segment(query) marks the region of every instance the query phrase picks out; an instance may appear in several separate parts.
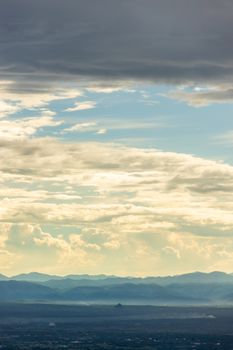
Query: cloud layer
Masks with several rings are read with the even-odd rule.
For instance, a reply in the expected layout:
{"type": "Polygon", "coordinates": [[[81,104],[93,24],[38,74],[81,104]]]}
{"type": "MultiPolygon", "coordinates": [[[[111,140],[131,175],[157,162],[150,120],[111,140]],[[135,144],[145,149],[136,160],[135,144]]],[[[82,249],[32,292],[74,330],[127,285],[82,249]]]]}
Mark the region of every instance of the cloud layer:
{"type": "MultiPolygon", "coordinates": [[[[1,178],[0,196],[1,204],[0,214],[3,260],[12,259],[11,254],[15,254],[15,263],[22,268],[23,264],[37,254],[45,256],[44,265],[39,268],[50,272],[56,264],[58,273],[65,273],[72,269],[77,272],[77,263],[80,271],[137,274],[168,273],[194,269],[212,269],[213,265],[227,270],[231,270],[233,241],[231,237],[233,226],[233,168],[228,165],[184,154],[170,153],[152,149],[147,150],[111,144],[91,143],[63,143],[54,139],[40,139],[2,140],[0,144],[0,154],[2,161],[0,166],[1,178]],[[127,259],[128,271],[123,271],[127,259]]],[[[29,266],[38,268],[38,260],[29,266]]]]}
{"type": "Polygon", "coordinates": [[[89,79],[93,81],[128,80],[147,80],[157,82],[182,83],[199,82],[232,82],[233,70],[233,50],[230,44],[233,32],[232,14],[233,8],[232,0],[222,0],[220,5],[217,1],[207,0],[193,0],[189,1],[181,0],[142,0],[101,0],[97,2],[90,0],[43,0],[39,2],[28,0],[2,0],[0,6],[0,67],[1,77],[6,80],[12,80],[15,84],[8,89],[19,90],[31,91],[43,90],[46,83],[47,88],[54,85],[57,80],[76,80],[89,79]]]}

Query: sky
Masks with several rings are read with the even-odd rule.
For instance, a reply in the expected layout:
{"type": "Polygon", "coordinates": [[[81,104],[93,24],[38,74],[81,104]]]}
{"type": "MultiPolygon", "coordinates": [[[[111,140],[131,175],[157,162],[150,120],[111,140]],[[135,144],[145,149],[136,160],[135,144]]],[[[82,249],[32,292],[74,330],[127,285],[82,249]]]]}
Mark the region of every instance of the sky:
{"type": "Polygon", "coordinates": [[[231,0],[56,0],[0,0],[0,268],[0,272],[9,276],[24,272],[36,271],[53,274],[114,274],[124,276],[143,276],[180,274],[198,270],[206,272],[217,270],[233,273],[233,69],[232,22],[233,4],[231,0]]]}

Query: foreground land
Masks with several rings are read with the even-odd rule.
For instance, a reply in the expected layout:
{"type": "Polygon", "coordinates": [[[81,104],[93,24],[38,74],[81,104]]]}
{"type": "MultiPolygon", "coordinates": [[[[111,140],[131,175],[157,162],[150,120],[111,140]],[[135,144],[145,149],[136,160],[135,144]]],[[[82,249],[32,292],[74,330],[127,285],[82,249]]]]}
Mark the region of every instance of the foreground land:
{"type": "Polygon", "coordinates": [[[174,307],[128,306],[106,306],[26,304],[0,304],[0,349],[87,349],[91,350],[106,349],[153,349],[164,350],[189,349],[210,350],[214,349],[229,350],[233,349],[233,309],[227,308],[187,307],[182,308],[174,307]]]}

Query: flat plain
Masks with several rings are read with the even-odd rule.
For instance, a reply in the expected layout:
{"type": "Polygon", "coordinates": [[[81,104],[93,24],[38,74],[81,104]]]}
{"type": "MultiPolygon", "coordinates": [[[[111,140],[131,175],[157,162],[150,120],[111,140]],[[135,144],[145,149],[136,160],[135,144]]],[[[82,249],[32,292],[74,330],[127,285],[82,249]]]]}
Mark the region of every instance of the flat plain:
{"type": "Polygon", "coordinates": [[[70,305],[14,303],[1,303],[0,308],[0,349],[87,349],[91,350],[98,349],[152,349],[165,350],[188,349],[211,350],[217,349],[224,350],[233,350],[233,309],[220,307],[170,307],[112,305],[105,306],[93,305],[70,305]]]}

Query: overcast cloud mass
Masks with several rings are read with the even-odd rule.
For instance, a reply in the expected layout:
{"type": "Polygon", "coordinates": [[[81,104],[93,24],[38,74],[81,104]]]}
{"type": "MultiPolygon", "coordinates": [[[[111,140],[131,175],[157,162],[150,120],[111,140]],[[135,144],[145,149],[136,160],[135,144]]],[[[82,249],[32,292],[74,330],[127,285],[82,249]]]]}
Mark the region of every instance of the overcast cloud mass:
{"type": "Polygon", "coordinates": [[[232,70],[233,50],[231,43],[233,31],[232,15],[233,7],[232,1],[192,0],[188,2],[184,0],[143,0],[101,0],[97,1],[89,0],[43,0],[39,1],[31,0],[2,0],[0,7],[0,29],[1,51],[0,59],[1,77],[6,79],[21,80],[31,80],[37,84],[43,81],[50,82],[59,79],[71,79],[88,78],[92,80],[99,79],[123,79],[150,80],[156,82],[172,82],[184,84],[192,82],[211,82],[231,83],[233,74],[232,70]]]}

